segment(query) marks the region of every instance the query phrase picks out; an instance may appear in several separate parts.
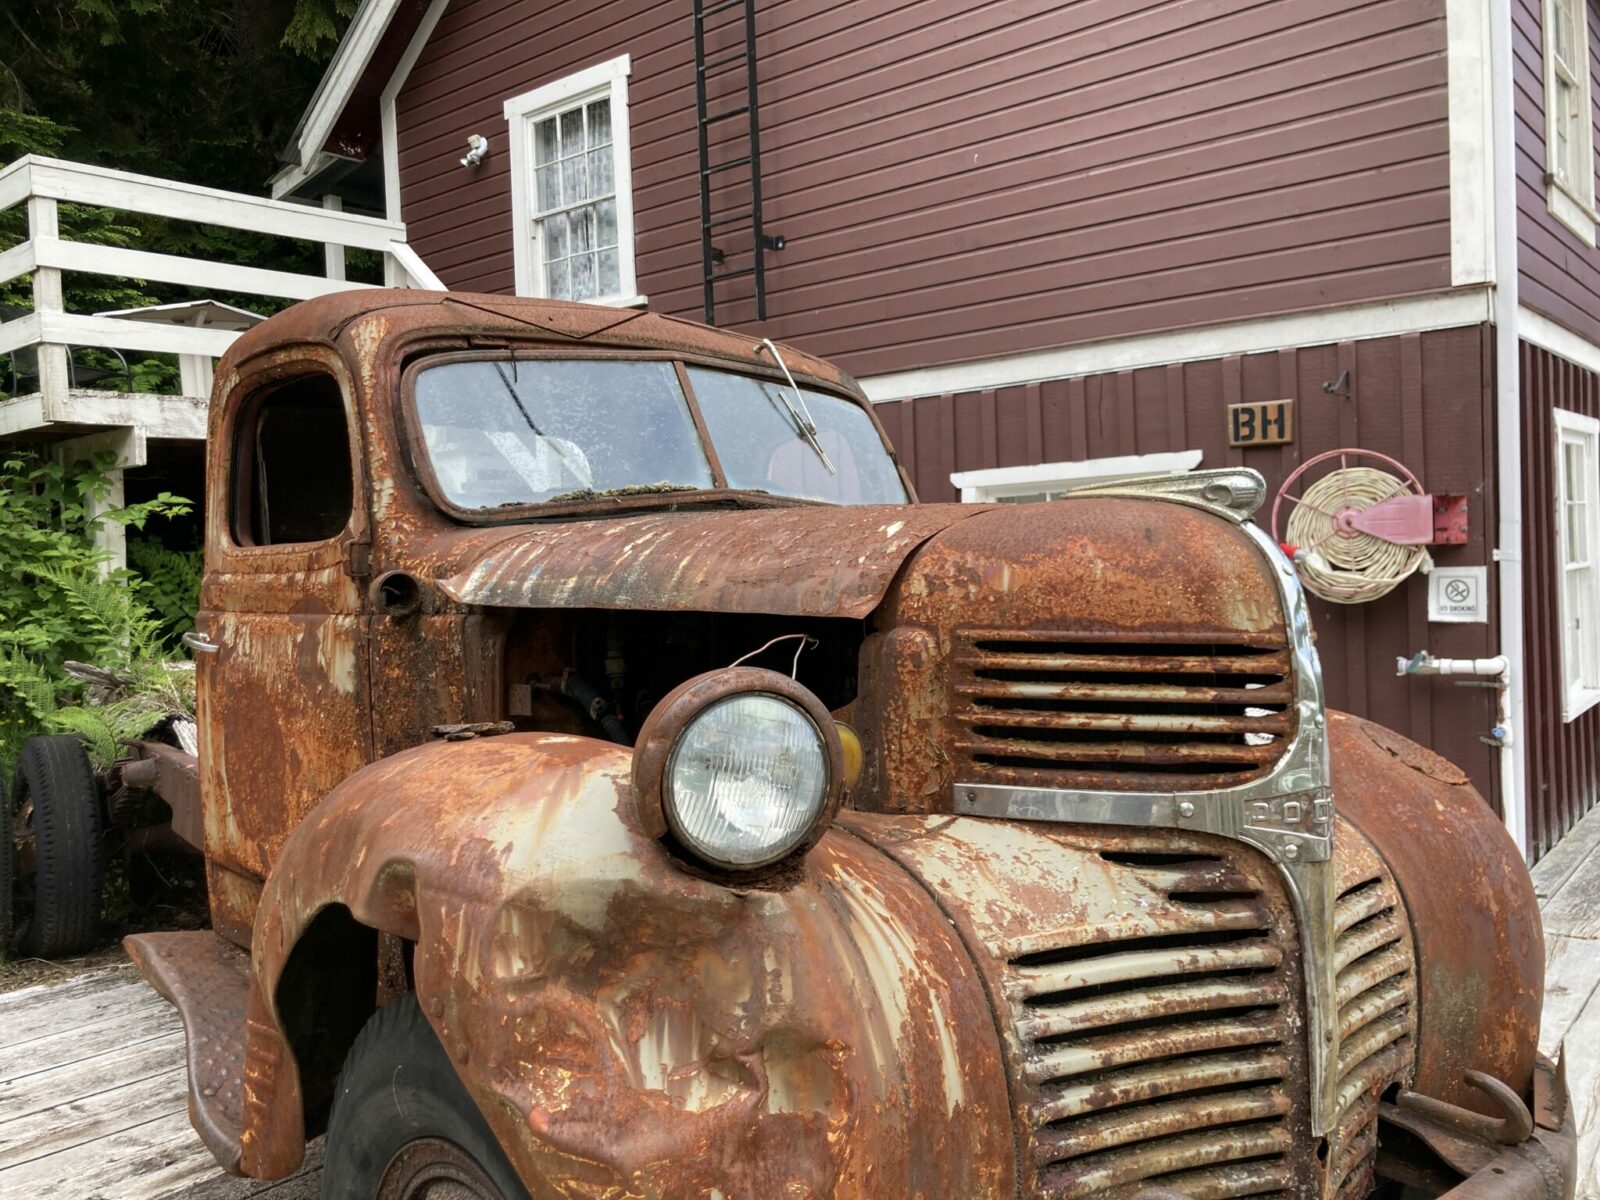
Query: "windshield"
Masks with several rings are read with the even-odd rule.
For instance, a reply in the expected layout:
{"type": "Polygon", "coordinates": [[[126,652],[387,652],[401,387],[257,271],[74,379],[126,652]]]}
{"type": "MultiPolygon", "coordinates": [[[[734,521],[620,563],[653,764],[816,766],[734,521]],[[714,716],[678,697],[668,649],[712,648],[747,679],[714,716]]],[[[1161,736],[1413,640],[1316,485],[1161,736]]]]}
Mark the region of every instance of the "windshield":
{"type": "Polygon", "coordinates": [[[416,378],[415,407],[433,474],[444,499],[456,508],[473,510],[632,491],[712,488],[713,478],[672,363],[631,361],[476,360],[452,362],[424,369],[416,378]]]}
{"type": "Polygon", "coordinates": [[[843,504],[903,503],[908,499],[896,468],[870,416],[859,405],[831,395],[807,389],[794,390],[784,384],[716,370],[692,367],[687,372],[729,487],[843,504]],[[805,439],[796,425],[809,416],[816,429],[816,447],[805,439]]]}
{"type": "MultiPolygon", "coordinates": [[[[556,360],[460,359],[424,367],[415,375],[415,416],[439,497],[454,509],[478,511],[556,501],[719,487],[673,362],[645,360],[556,360]]],[[[689,377],[728,488],[843,504],[904,503],[907,498],[893,461],[868,413],[857,404],[823,393],[785,386],[724,371],[689,367],[689,377]],[[815,445],[801,434],[800,422],[809,419],[816,427],[815,445]]]]}

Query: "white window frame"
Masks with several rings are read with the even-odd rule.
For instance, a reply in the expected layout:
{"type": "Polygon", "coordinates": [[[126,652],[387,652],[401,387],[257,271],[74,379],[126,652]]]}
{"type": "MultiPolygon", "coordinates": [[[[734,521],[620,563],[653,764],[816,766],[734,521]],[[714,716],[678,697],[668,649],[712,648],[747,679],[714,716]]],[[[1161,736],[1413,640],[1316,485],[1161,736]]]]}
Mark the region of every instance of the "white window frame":
{"type": "Polygon", "coordinates": [[[1554,454],[1557,611],[1560,629],[1562,712],[1563,722],[1570,722],[1600,701],[1600,420],[1566,410],[1554,409],[1554,454]],[[1570,497],[1567,490],[1566,449],[1575,444],[1581,447],[1586,461],[1583,472],[1588,490],[1582,502],[1588,506],[1586,564],[1575,564],[1569,555],[1568,512],[1570,497]],[[1579,578],[1580,630],[1586,620],[1590,636],[1574,635],[1569,617],[1569,576],[1577,571],[1587,572],[1587,579],[1579,578]]]}
{"type": "Polygon", "coordinates": [[[950,474],[951,483],[959,489],[963,503],[988,503],[1007,500],[1048,499],[1078,488],[1112,483],[1143,476],[1184,474],[1200,464],[1204,452],[1195,450],[1168,452],[977,470],[950,474]]]}
{"type": "Polygon", "coordinates": [[[533,131],[537,122],[560,111],[606,97],[610,99],[619,258],[619,292],[612,296],[596,297],[586,302],[621,307],[645,306],[647,299],[638,293],[634,238],[634,218],[627,83],[631,70],[631,56],[624,54],[504,101],[503,111],[508,124],[514,234],[515,293],[524,296],[545,295],[543,266],[532,227],[534,167],[533,131]]]}
{"type": "Polygon", "coordinates": [[[1546,122],[1547,200],[1550,212],[1590,247],[1596,246],[1595,182],[1593,125],[1594,121],[1589,60],[1588,0],[1543,0],[1544,81],[1546,122]],[[1576,119],[1577,163],[1572,166],[1578,178],[1564,178],[1566,165],[1558,159],[1559,129],[1564,118],[1558,110],[1559,85],[1563,77],[1582,99],[1582,108],[1576,119]],[[1557,12],[1566,8],[1573,16],[1578,61],[1568,70],[1559,66],[1556,51],[1557,12]]]}

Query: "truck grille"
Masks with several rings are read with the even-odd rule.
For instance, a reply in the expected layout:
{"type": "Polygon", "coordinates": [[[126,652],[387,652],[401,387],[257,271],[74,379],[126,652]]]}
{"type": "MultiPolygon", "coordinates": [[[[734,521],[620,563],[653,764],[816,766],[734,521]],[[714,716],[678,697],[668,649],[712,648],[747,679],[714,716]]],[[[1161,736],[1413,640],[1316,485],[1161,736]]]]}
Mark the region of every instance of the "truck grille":
{"type": "Polygon", "coordinates": [[[1104,636],[1105,641],[1049,632],[957,630],[950,676],[956,779],[975,782],[1088,790],[1150,791],[1200,790],[1240,785],[1267,774],[1281,755],[1294,728],[1290,651],[1281,645],[1177,643],[1104,636]]]}
{"type": "Polygon", "coordinates": [[[1372,1168],[1376,1151],[1378,1098],[1389,1084],[1408,1075],[1413,1055],[1416,985],[1408,923],[1394,885],[1370,848],[1347,826],[1340,827],[1339,893],[1335,908],[1337,985],[1341,1047],[1338,1068],[1337,1121],[1330,1148],[1331,1196],[1338,1200],[1367,1196],[1373,1185],[1372,1168]]]}
{"type": "Polygon", "coordinates": [[[1122,1197],[1156,1184],[1194,1197],[1286,1197],[1303,1189],[1307,1164],[1290,1160],[1297,1133],[1305,1137],[1303,1046],[1293,934],[1264,860],[1255,878],[1228,857],[1191,851],[1179,854],[1105,853],[1099,856],[1122,874],[1133,896],[1148,891],[1164,911],[1158,934],[1132,911],[1125,927],[1092,926],[1011,946],[1003,980],[1022,1053],[1037,1196],[1063,1200],[1122,1197]]]}

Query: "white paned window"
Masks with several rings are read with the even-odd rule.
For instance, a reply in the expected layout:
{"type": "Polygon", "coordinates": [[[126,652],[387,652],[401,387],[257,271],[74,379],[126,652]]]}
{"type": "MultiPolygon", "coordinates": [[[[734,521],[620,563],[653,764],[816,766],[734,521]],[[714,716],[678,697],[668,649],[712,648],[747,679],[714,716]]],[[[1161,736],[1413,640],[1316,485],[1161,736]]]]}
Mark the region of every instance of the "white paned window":
{"type": "Polygon", "coordinates": [[[962,501],[978,503],[1024,503],[1056,499],[1077,488],[1106,484],[1143,476],[1180,474],[1192,470],[1201,463],[1202,450],[1113,457],[952,473],[951,483],[960,490],[962,501]]]}
{"type": "Polygon", "coordinates": [[[1596,245],[1593,128],[1590,88],[1587,0],[1544,0],[1545,95],[1547,150],[1548,201],[1551,211],[1591,246],[1596,245]]]}
{"type": "Polygon", "coordinates": [[[1554,411],[1557,539],[1558,545],[1558,610],[1560,619],[1563,696],[1563,719],[1568,722],[1600,700],[1600,523],[1596,497],[1600,487],[1600,420],[1558,409],[1554,411]]]}
{"type": "Polygon", "coordinates": [[[622,56],[507,101],[504,108],[510,131],[517,294],[620,305],[643,304],[636,292],[627,100],[628,56],[622,56]]]}

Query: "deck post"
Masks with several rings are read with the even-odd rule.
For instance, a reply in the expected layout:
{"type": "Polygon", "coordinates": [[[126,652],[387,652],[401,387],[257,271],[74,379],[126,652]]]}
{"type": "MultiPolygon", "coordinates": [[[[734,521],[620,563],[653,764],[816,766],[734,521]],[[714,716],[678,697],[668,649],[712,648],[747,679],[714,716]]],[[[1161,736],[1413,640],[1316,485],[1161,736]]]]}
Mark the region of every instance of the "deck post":
{"type": "MultiPolygon", "coordinates": [[[[46,414],[66,405],[70,384],[68,348],[64,344],[44,342],[37,346],[38,378],[43,407],[46,414]]],[[[42,318],[47,314],[58,314],[64,311],[62,276],[59,268],[39,266],[32,273],[34,314],[42,318]]],[[[27,201],[30,240],[37,246],[47,239],[52,242],[59,238],[58,208],[56,199],[32,195],[27,201]]]]}
{"type": "MultiPolygon", "coordinates": [[[[325,242],[325,274],[328,279],[346,281],[346,248],[341,244],[325,242]]],[[[330,193],[322,196],[322,207],[326,210],[334,212],[342,212],[342,199],[339,195],[330,193]]]]}

